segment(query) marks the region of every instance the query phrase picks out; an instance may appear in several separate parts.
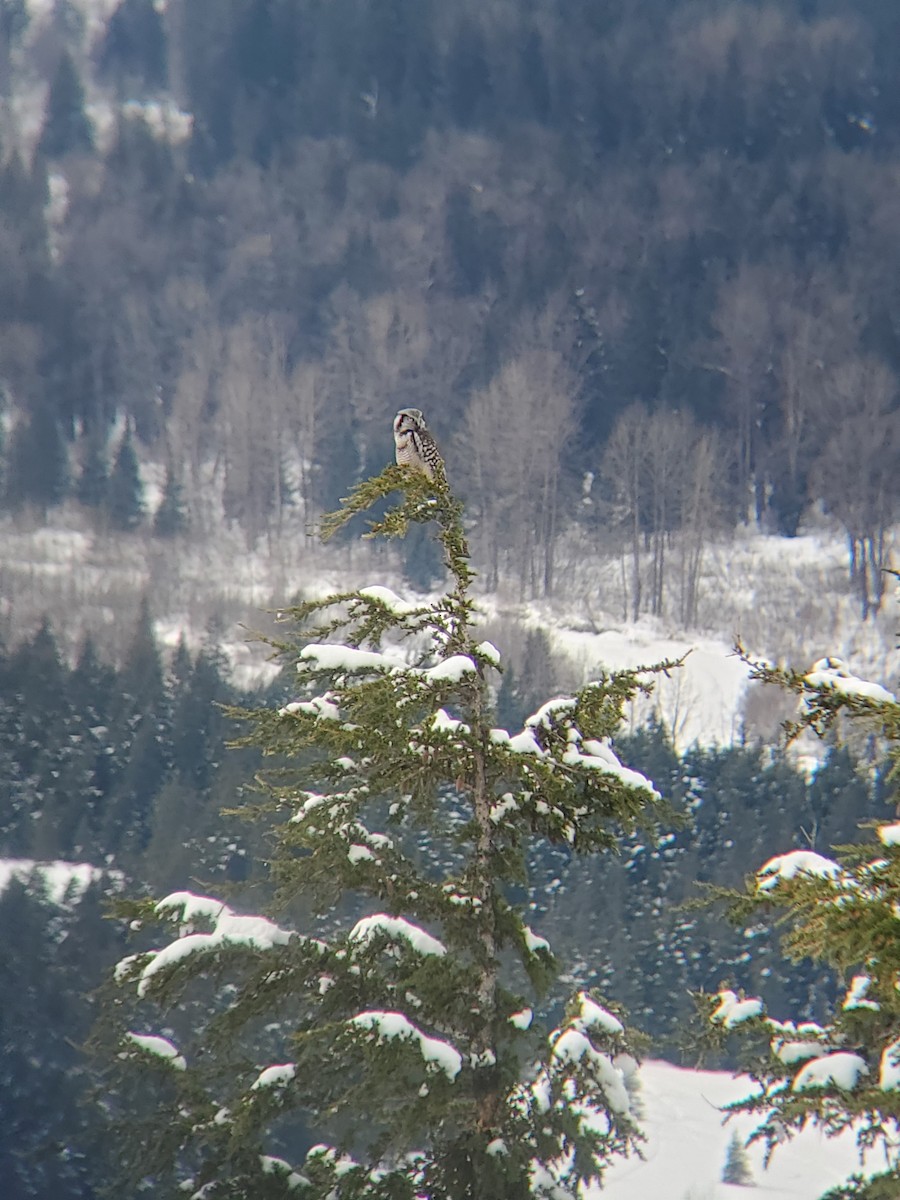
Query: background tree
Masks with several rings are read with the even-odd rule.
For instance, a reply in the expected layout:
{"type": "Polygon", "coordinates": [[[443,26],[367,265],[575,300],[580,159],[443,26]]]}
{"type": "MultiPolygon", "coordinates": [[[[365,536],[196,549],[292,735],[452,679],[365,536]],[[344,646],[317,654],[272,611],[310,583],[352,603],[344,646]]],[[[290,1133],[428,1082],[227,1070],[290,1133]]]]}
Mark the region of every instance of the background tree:
{"type": "Polygon", "coordinates": [[[752,1184],[752,1174],[747,1154],[742,1140],[738,1134],[734,1133],[729,1143],[726,1160],[723,1169],[721,1178],[723,1183],[739,1186],[747,1186],[752,1184]]]}
{"type": "Polygon", "coordinates": [[[59,503],[65,497],[69,484],[69,468],[67,447],[58,421],[48,402],[39,401],[29,418],[19,421],[13,430],[9,443],[6,491],[7,504],[14,510],[30,504],[35,506],[45,517],[49,509],[59,503]]]}
{"type": "Polygon", "coordinates": [[[821,495],[828,509],[840,519],[847,535],[850,578],[858,591],[864,620],[880,607],[886,583],[888,529],[897,515],[899,499],[896,464],[900,440],[900,410],[897,405],[897,379],[883,361],[861,356],[838,366],[832,373],[825,388],[824,405],[830,430],[821,453],[809,473],[812,494],[821,495]]]}
{"type": "Polygon", "coordinates": [[[56,159],[72,153],[88,153],[94,149],[93,129],[85,110],[85,98],[83,86],[71,55],[65,50],[61,56],[51,83],[39,145],[40,153],[50,159],[56,159]]]}
{"type": "Polygon", "coordinates": [[[140,523],[143,516],[143,487],[137,457],[132,439],[130,428],[126,427],[119,444],[110,474],[106,502],[109,519],[114,528],[125,531],[134,530],[140,523]]]}

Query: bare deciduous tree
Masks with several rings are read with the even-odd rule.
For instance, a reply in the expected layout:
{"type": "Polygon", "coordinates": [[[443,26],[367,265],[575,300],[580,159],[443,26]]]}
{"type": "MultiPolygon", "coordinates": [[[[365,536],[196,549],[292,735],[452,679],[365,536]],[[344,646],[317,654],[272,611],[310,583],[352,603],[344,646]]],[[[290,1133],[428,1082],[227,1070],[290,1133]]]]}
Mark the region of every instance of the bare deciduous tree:
{"type": "Polygon", "coordinates": [[[900,446],[900,413],[895,406],[899,383],[885,363],[870,356],[853,358],[830,372],[824,397],[823,414],[830,434],[811,472],[811,488],[843,524],[848,540],[850,576],[859,593],[863,618],[879,609],[885,588],[885,568],[888,564],[887,532],[900,507],[900,488],[896,470],[900,446]]]}
{"type": "Polygon", "coordinates": [[[509,558],[518,571],[522,591],[551,593],[554,580],[554,546],[557,530],[560,488],[565,462],[565,448],[574,431],[578,397],[578,383],[559,352],[547,349],[525,350],[502,366],[488,386],[474,393],[467,409],[464,430],[455,445],[454,465],[464,479],[472,508],[479,516],[474,536],[480,546],[480,556],[487,565],[487,585],[497,586],[501,563],[509,558]]]}

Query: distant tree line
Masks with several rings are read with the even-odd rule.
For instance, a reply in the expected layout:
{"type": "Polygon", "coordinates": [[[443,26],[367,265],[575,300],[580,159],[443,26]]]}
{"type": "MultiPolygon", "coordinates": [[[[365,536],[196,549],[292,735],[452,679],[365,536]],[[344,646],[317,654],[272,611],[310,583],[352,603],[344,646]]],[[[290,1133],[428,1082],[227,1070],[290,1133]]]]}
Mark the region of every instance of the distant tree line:
{"type": "Polygon", "coordinates": [[[123,870],[136,879],[176,878],[185,872],[223,873],[234,881],[249,876],[252,858],[227,849],[228,839],[207,838],[209,823],[253,773],[244,755],[223,753],[227,724],[220,705],[241,698],[227,678],[226,663],[213,637],[193,656],[182,642],[166,663],[145,604],[121,664],[112,666],[89,638],[72,665],[63,660],[51,629],[44,622],[30,639],[0,654],[0,857],[43,860],[87,861],[123,870]]]}
{"type": "Polygon", "coordinates": [[[900,21],[890,0],[585,3],[477,4],[472,0],[339,0],[335,3],[220,0],[123,0],[92,41],[75,10],[60,2],[42,26],[22,2],[6,5],[0,29],[0,93],[9,94],[30,70],[50,80],[42,129],[32,145],[7,104],[0,125],[0,370],[4,399],[3,505],[46,510],[71,495],[109,526],[128,529],[143,520],[129,454],[161,462],[170,484],[156,531],[208,533],[224,515],[254,539],[277,530],[288,505],[314,514],[390,457],[390,415],[408,403],[426,409],[474,519],[473,549],[488,581],[505,572],[533,591],[553,590],[562,534],[577,522],[626,556],[632,611],[657,611],[668,589],[686,621],[695,609],[697,575],[709,534],[747,520],[791,536],[811,506],[824,510],[843,528],[863,612],[879,606],[888,529],[898,514],[898,255],[893,202],[900,151],[900,21]],[[101,135],[88,99],[111,103],[112,127],[101,135]],[[192,114],[184,137],[172,105],[192,114]]]}

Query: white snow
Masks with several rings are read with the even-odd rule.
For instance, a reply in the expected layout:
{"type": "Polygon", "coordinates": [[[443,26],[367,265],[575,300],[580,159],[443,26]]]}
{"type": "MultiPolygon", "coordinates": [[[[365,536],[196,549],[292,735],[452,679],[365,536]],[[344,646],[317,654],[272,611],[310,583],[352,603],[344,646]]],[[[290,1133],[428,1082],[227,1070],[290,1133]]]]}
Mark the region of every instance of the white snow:
{"type": "Polygon", "coordinates": [[[265,951],[287,943],[293,935],[261,916],[243,916],[235,913],[226,905],[207,897],[199,897],[187,892],[176,892],[161,900],[157,906],[157,911],[178,910],[191,913],[191,920],[183,923],[190,925],[192,920],[201,916],[215,925],[211,933],[188,933],[153,954],[140,973],[138,983],[138,995],[144,996],[154,975],[163,970],[194,954],[214,951],[227,945],[234,946],[240,945],[265,951]]]}
{"type": "Polygon", "coordinates": [[[807,1062],[793,1079],[792,1090],[796,1092],[824,1088],[833,1085],[844,1091],[850,1091],[855,1087],[862,1075],[868,1074],[868,1068],[863,1058],[853,1053],[842,1051],[825,1055],[807,1062]]]}
{"type": "Polygon", "coordinates": [[[214,898],[197,895],[188,891],[177,891],[168,895],[156,904],[155,911],[161,915],[180,912],[180,923],[184,926],[192,926],[194,922],[199,920],[216,921],[226,908],[225,903],[214,898]]]}
{"type": "Polygon", "coordinates": [[[648,778],[639,772],[623,766],[607,742],[602,742],[589,738],[580,745],[574,742],[569,745],[562,757],[563,764],[598,770],[616,776],[625,786],[645,790],[658,797],[659,793],[648,778]]]}
{"type": "Polygon", "coordinates": [[[181,1071],[186,1070],[186,1061],[171,1041],[161,1036],[155,1035],[144,1035],[130,1032],[125,1035],[129,1041],[148,1053],[164,1060],[175,1069],[181,1071]]]}
{"type": "Polygon", "coordinates": [[[473,660],[467,655],[452,655],[433,666],[416,672],[433,682],[449,682],[458,683],[467,674],[476,673],[477,667],[473,660]]]}
{"type": "Polygon", "coordinates": [[[837,863],[812,851],[799,850],[773,857],[757,871],[757,888],[761,891],[773,889],[780,880],[790,880],[799,874],[822,878],[834,878],[840,875],[840,868],[837,863]]]}
{"type": "Polygon", "coordinates": [[[526,728],[535,728],[539,727],[550,730],[554,723],[553,719],[556,713],[568,713],[575,709],[577,703],[574,697],[562,697],[552,698],[545,703],[533,714],[526,718],[525,724],[526,728]]]}
{"type": "Polygon", "coordinates": [[[437,732],[454,733],[470,733],[470,725],[450,716],[443,708],[439,708],[433,715],[430,721],[430,725],[433,730],[437,732]]]}
{"type": "Polygon", "coordinates": [[[405,661],[397,656],[371,651],[367,651],[339,644],[325,643],[310,643],[301,650],[298,670],[310,665],[313,669],[340,671],[359,673],[387,672],[397,669],[406,670],[405,661]]]}
{"type": "Polygon", "coordinates": [[[724,1125],[722,1107],[752,1092],[756,1087],[746,1075],[736,1078],[728,1073],[682,1069],[664,1062],[643,1062],[636,1077],[641,1115],[639,1123],[648,1139],[642,1147],[643,1161],[635,1157],[615,1162],[604,1178],[604,1186],[587,1189],[586,1200],[744,1200],[754,1196],[767,1200],[817,1200],[828,1189],[860,1167],[853,1135],[830,1139],[811,1127],[775,1151],[767,1170],[763,1169],[764,1147],[759,1143],[747,1148],[755,1188],[751,1189],[723,1184],[720,1179],[733,1132],[746,1139],[759,1122],[759,1118],[740,1114],[724,1125]]]}
{"type": "Polygon", "coordinates": [[[251,1090],[256,1090],[273,1087],[284,1087],[295,1078],[296,1068],[295,1063],[273,1064],[264,1069],[251,1086],[251,1090]]]}
{"type": "Polygon", "coordinates": [[[358,844],[351,844],[348,850],[347,856],[351,864],[355,865],[360,862],[365,861],[376,861],[376,856],[370,848],[364,845],[358,844]]]}
{"type": "Polygon", "coordinates": [[[0,859],[0,895],[4,892],[14,879],[26,884],[32,883],[39,887],[53,904],[60,905],[67,901],[74,903],[78,901],[88,887],[106,876],[117,889],[122,885],[124,878],[120,871],[110,872],[87,863],[76,863],[60,861],[41,861],[29,859],[0,859]]]}
{"type": "Polygon", "coordinates": [[[586,1034],[571,1026],[553,1039],[551,1057],[552,1063],[575,1064],[585,1062],[589,1065],[596,1083],[601,1087],[610,1110],[623,1114],[630,1112],[630,1103],[623,1072],[615,1066],[608,1056],[596,1050],[586,1034]]]}
{"type": "Polygon", "coordinates": [[[900,1089],[900,1040],[895,1040],[884,1048],[881,1059],[879,1078],[879,1086],[882,1090],[891,1091],[900,1089]]]}
{"type": "Polygon", "coordinates": [[[516,1028],[523,1031],[527,1030],[531,1026],[533,1019],[533,1010],[527,1007],[514,1013],[508,1018],[509,1022],[516,1028]]]}
{"type": "Polygon", "coordinates": [[[288,1162],[277,1156],[259,1155],[260,1165],[264,1173],[282,1175],[286,1177],[286,1182],[290,1191],[301,1185],[308,1185],[309,1181],[305,1177],[294,1171],[288,1162]]]}
{"type": "Polygon", "coordinates": [[[859,1009],[867,1009],[877,1011],[881,1008],[877,1002],[866,998],[871,981],[870,977],[864,974],[858,974],[852,978],[851,983],[842,1005],[844,1010],[859,1009]]]}
{"type": "Polygon", "coordinates": [[[492,729],[491,734],[491,740],[499,744],[506,744],[510,750],[516,753],[528,754],[546,758],[546,753],[539,745],[531,728],[526,728],[520,733],[511,737],[507,734],[505,740],[502,735],[507,731],[492,729]]]}
{"type": "Polygon", "coordinates": [[[773,1052],[782,1063],[789,1066],[815,1058],[822,1058],[827,1052],[826,1047],[819,1043],[810,1041],[783,1041],[779,1039],[773,1039],[773,1052]]]}
{"type": "MultiPolygon", "coordinates": [[[[507,814],[518,810],[518,804],[512,793],[507,792],[492,806],[489,813],[489,817],[492,823],[499,824],[507,814]]],[[[492,731],[492,734],[497,731],[492,731]]]]}
{"type": "Polygon", "coordinates": [[[572,1026],[583,1031],[592,1026],[596,1026],[611,1034],[624,1034],[624,1027],[617,1017],[595,1001],[585,991],[578,994],[579,1006],[579,1015],[571,1022],[572,1026]]]}
{"type": "Polygon", "coordinates": [[[371,585],[359,589],[359,594],[383,606],[393,613],[402,615],[415,609],[415,605],[409,603],[388,587],[377,585],[371,585]]]}
{"type": "Polygon", "coordinates": [[[412,1041],[417,1044],[428,1069],[443,1071],[452,1082],[462,1068],[462,1056],[449,1042],[426,1035],[401,1012],[376,1010],[361,1012],[351,1019],[351,1024],[363,1029],[372,1031],[378,1042],[397,1038],[412,1041]]]}
{"type": "Polygon", "coordinates": [[[372,939],[380,934],[385,934],[393,941],[402,940],[409,944],[417,953],[427,956],[443,956],[446,952],[445,946],[436,938],[405,918],[380,913],[368,916],[358,921],[349,934],[349,941],[368,946],[372,939]]]}
{"type": "Polygon", "coordinates": [[[723,1025],[727,1028],[731,1028],[747,1020],[762,1014],[763,1008],[762,1002],[755,998],[746,999],[740,997],[733,991],[727,989],[718,993],[720,1002],[718,1006],[711,1015],[710,1020],[723,1025]]]}
{"type": "Polygon", "coordinates": [[[526,946],[530,953],[535,954],[540,951],[550,952],[550,944],[546,939],[538,935],[526,924],[523,927],[523,934],[526,946]]]}
{"type": "Polygon", "coordinates": [[[315,697],[307,701],[292,701],[277,711],[279,715],[290,715],[298,713],[313,716],[317,719],[332,720],[340,720],[341,715],[339,707],[335,703],[330,693],[315,697]]]}
{"type": "Polygon", "coordinates": [[[479,643],[476,647],[476,652],[484,659],[492,664],[493,666],[498,667],[501,660],[501,654],[497,647],[490,641],[486,640],[479,643]]]}
{"type": "Polygon", "coordinates": [[[842,659],[834,657],[828,657],[817,661],[803,679],[812,687],[832,689],[846,695],[881,702],[896,703],[896,697],[880,685],[858,677],[851,673],[842,659]]]}
{"type": "Polygon", "coordinates": [[[894,823],[894,824],[879,826],[877,830],[877,834],[883,845],[888,847],[900,845],[900,823],[894,823]]]}

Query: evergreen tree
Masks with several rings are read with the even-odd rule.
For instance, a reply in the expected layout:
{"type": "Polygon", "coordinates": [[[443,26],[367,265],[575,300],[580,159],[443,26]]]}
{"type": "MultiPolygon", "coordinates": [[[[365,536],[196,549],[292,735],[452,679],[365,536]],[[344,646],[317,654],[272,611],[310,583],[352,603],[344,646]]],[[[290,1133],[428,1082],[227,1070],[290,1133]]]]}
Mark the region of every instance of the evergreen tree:
{"type": "Polygon", "coordinates": [[[102,843],[110,853],[125,849],[135,854],[146,844],[153,801],[166,777],[171,758],[170,700],[148,603],[143,599],[134,635],[119,677],[120,702],[111,722],[109,742],[117,751],[110,769],[116,776],[105,813],[102,843]]]}
{"type": "Polygon", "coordinates": [[[51,900],[43,886],[43,873],[37,869],[30,877],[10,882],[0,895],[0,921],[3,931],[3,952],[0,956],[0,1083],[3,1117],[0,1123],[0,1173],[5,1198],[20,1200],[52,1196],[58,1200],[94,1200],[98,1193],[97,1149],[102,1145],[104,1113],[90,1097],[89,1061],[81,1049],[93,1019],[93,1000],[88,996],[114,956],[112,927],[106,916],[110,880],[98,880],[83,892],[77,889],[51,900]]]}
{"type": "Polygon", "coordinates": [[[122,0],[110,17],[100,48],[98,65],[101,76],[113,79],[117,84],[120,94],[126,96],[137,87],[160,89],[165,87],[168,79],[167,48],[162,12],[152,0],[122,0]]]}
{"type": "Polygon", "coordinates": [[[85,437],[81,465],[75,488],[75,496],[80,503],[89,508],[99,509],[106,503],[109,489],[109,469],[106,454],[106,436],[98,430],[94,430],[85,437]]]}
{"type": "Polygon", "coordinates": [[[154,516],[153,531],[159,537],[172,537],[185,531],[187,522],[183,499],[183,489],[171,464],[167,469],[162,499],[154,516]]]}
{"type": "Polygon", "coordinates": [[[746,1186],[752,1184],[752,1176],[749,1161],[744,1144],[739,1135],[735,1132],[730,1140],[725,1163],[721,1178],[723,1183],[740,1186],[746,1186]]]}
{"type": "Polygon", "coordinates": [[[573,1197],[639,1138],[624,1081],[633,1064],[624,1026],[599,997],[580,990],[571,998],[548,1032],[535,1010],[559,976],[549,944],[529,927],[514,899],[530,845],[543,842],[580,855],[615,849],[622,831],[655,822],[660,798],[646,778],[622,767],[610,744],[626,702],[647,685],[636,672],[604,677],[571,696],[544,703],[515,735],[496,727],[489,694],[499,652],[478,637],[461,511],[445,485],[393,466],[363,485],[327,526],[331,532],[399,487],[406,498],[374,526],[374,533],[402,534],[409,521],[437,521],[451,582],[435,603],[407,603],[383,587],[328,596],[290,610],[297,631],[276,646],[297,669],[297,697],[279,708],[245,711],[251,730],[241,742],[283,763],[264,779],[266,798],[244,815],[273,826],[272,879],[282,920],[301,912],[312,927],[302,932],[186,892],[129,906],[129,916],[194,932],[161,949],[138,952],[119,967],[120,1011],[144,1029],[159,1004],[184,1040],[120,1038],[114,1052],[152,1067],[162,1081],[155,1135],[128,1138],[121,1148],[134,1177],[224,1197],[277,1196],[385,1200],[519,1200],[523,1195],[573,1197]],[[205,1016],[185,1009],[203,979],[217,981],[205,1016]],[[304,1165],[295,1172],[285,1159],[306,1152],[304,1165]]]}
{"type": "MultiPolygon", "coordinates": [[[[855,1175],[826,1194],[829,1200],[889,1200],[900,1192],[900,1157],[895,1133],[900,1115],[900,1014],[900,941],[896,936],[897,896],[900,891],[900,824],[872,822],[876,841],[839,848],[831,858],[806,849],[772,857],[749,879],[745,893],[725,893],[737,921],[756,923],[759,913],[777,909],[788,931],[784,943],[791,957],[826,964],[840,972],[844,987],[824,1022],[799,1023],[793,1015],[768,1016],[763,998],[747,997],[728,988],[700,999],[717,1045],[739,1031],[752,1058],[756,1090],[730,1106],[733,1112],[750,1112],[762,1118],[752,1138],[765,1144],[768,1154],[810,1123],[832,1136],[853,1128],[861,1153],[870,1152],[867,1175],[855,1175]]],[[[807,729],[825,737],[845,719],[862,724],[889,744],[895,780],[900,759],[900,702],[881,686],[853,677],[838,660],[824,659],[805,675],[758,665],[753,677],[784,686],[802,698],[801,717],[789,728],[792,737],[807,729]]]]}
{"type": "Polygon", "coordinates": [[[118,449],[109,479],[107,505],[110,521],[115,528],[126,531],[133,530],[139,525],[143,515],[143,486],[140,475],[137,457],[132,440],[130,428],[126,428],[118,449]]]}
{"type": "Polygon", "coordinates": [[[29,419],[17,423],[10,439],[7,467],[6,502],[10,508],[17,509],[32,503],[46,516],[48,510],[63,500],[69,487],[68,453],[60,425],[47,403],[39,401],[29,419]]]}
{"type": "Polygon", "coordinates": [[[49,158],[59,158],[71,153],[89,153],[94,149],[93,130],[85,109],[85,97],[82,83],[70,54],[65,50],[61,56],[50,88],[45,117],[38,148],[40,154],[49,158]]]}

